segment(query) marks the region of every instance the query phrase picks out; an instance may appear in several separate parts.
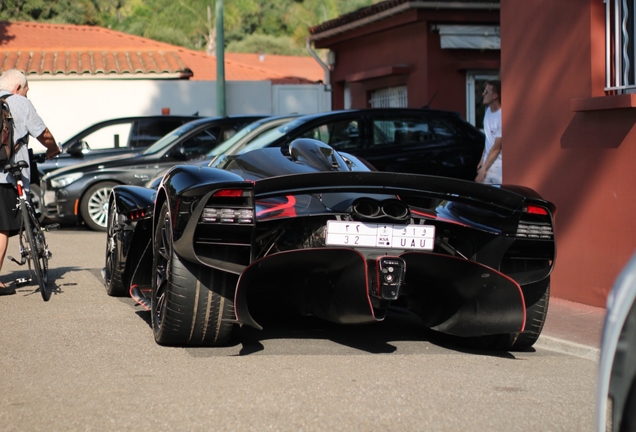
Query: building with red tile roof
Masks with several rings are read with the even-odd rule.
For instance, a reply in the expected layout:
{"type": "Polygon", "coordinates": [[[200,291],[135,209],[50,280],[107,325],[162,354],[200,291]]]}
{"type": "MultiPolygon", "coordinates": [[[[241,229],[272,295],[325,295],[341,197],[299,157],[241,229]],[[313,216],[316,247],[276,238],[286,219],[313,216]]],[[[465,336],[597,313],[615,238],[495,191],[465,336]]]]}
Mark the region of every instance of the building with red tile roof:
{"type": "MultiPolygon", "coordinates": [[[[204,53],[100,27],[29,22],[14,22],[0,21],[0,72],[13,68],[21,70],[27,74],[30,88],[29,97],[56,138],[62,141],[93,123],[117,117],[157,114],[167,112],[180,115],[198,114],[202,116],[244,114],[285,114],[292,113],[309,114],[330,109],[330,94],[323,83],[324,71],[314,58],[272,55],[225,53],[224,71],[226,84],[225,109],[217,107],[216,58],[204,53]]],[[[35,144],[35,151],[44,149],[35,144]]]]}
{"type": "MultiPolygon", "coordinates": [[[[54,24],[31,22],[13,22],[1,21],[0,26],[0,71],[16,68],[26,73],[31,77],[50,77],[71,78],[75,77],[145,79],[184,79],[210,81],[216,80],[216,58],[204,53],[96,26],[54,24]]],[[[311,84],[323,80],[324,71],[312,57],[225,53],[225,81],[257,81],[268,80],[274,83],[288,83],[311,84]]]]}

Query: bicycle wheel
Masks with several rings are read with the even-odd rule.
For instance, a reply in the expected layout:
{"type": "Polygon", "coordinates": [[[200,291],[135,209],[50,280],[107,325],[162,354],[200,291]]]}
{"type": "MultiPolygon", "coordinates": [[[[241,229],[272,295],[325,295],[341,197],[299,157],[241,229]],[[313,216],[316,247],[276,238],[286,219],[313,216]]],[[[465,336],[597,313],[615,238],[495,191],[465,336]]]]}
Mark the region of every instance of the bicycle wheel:
{"type": "Polygon", "coordinates": [[[23,219],[23,231],[26,235],[27,245],[23,245],[28,248],[28,252],[27,256],[31,261],[33,265],[33,271],[35,274],[43,300],[47,302],[50,298],[52,290],[48,285],[48,258],[46,250],[46,242],[38,221],[32,209],[23,202],[21,204],[21,211],[23,219]]]}

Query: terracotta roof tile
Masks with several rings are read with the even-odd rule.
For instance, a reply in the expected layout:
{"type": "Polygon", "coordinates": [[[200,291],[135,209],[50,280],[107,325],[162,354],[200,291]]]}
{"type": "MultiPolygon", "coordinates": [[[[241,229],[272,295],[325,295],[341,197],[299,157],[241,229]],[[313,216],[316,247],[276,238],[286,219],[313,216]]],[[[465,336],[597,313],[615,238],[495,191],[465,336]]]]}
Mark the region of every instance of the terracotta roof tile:
{"type": "Polygon", "coordinates": [[[159,70],[155,61],[153,57],[152,53],[146,52],[141,52],[140,55],[140,60],[143,65],[144,68],[150,73],[157,73],[160,71],[159,70]]]}
{"type": "MultiPolygon", "coordinates": [[[[67,66],[66,61],[67,57],[66,53],[62,52],[58,52],[55,56],[54,65],[54,73],[57,74],[65,74],[67,71],[67,66]]],[[[17,68],[20,69],[25,69],[20,67],[18,64],[17,68]]],[[[27,56],[21,56],[21,58],[25,58],[27,56]]]]}
{"type": "Polygon", "coordinates": [[[18,60],[19,54],[15,52],[8,52],[5,59],[4,65],[5,65],[4,69],[15,68],[18,60]]]}
{"type": "Polygon", "coordinates": [[[42,65],[40,69],[40,74],[50,74],[53,69],[55,57],[55,53],[51,52],[47,52],[43,54],[43,58],[42,65]]]}
{"type": "Polygon", "coordinates": [[[93,69],[95,62],[94,63],[92,56],[87,52],[85,51],[80,53],[80,68],[79,70],[81,74],[89,74],[95,69],[93,69]]]}
{"type": "Polygon", "coordinates": [[[42,53],[38,51],[33,53],[29,66],[26,71],[27,74],[39,74],[41,70],[42,60],[43,62],[43,57],[42,53]]]}
{"type": "Polygon", "coordinates": [[[91,52],[92,53],[86,52],[87,56],[91,59],[92,63],[92,69],[93,73],[97,74],[101,74],[105,73],[106,69],[105,59],[101,53],[97,53],[97,56],[96,54],[91,52]]]}
{"type": "MultiPolygon", "coordinates": [[[[17,68],[30,75],[72,76],[77,75],[124,75],[163,78],[181,77],[196,80],[216,80],[216,58],[208,56],[204,52],[191,50],[144,38],[99,27],[23,22],[0,21],[0,71],[17,68]]],[[[229,81],[244,80],[252,81],[269,80],[274,82],[313,83],[324,79],[324,71],[312,57],[304,57],[225,53],[225,79],[229,81]]]]}
{"type": "Polygon", "coordinates": [[[116,74],[119,72],[115,56],[117,54],[114,52],[104,52],[106,53],[101,53],[103,58],[104,64],[104,71],[107,73],[112,73],[116,74]]]}
{"type": "Polygon", "coordinates": [[[79,72],[79,53],[77,52],[69,52],[68,55],[67,63],[68,65],[67,69],[68,73],[78,74],[79,72]]]}

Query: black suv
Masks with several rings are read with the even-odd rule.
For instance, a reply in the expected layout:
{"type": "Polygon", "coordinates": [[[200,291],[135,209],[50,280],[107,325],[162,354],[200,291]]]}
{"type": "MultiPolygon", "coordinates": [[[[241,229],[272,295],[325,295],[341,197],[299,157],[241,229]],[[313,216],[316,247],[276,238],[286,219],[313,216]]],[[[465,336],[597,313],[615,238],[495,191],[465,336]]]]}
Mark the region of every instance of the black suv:
{"type": "Polygon", "coordinates": [[[474,180],[484,147],[485,138],[481,132],[461,118],[457,113],[426,109],[390,108],[374,108],[376,109],[346,110],[314,114],[300,117],[269,131],[242,148],[234,148],[224,154],[228,156],[264,147],[287,147],[296,138],[310,138],[319,140],[342,152],[352,154],[367,161],[379,171],[401,172],[449,177],[467,180],[474,180]]]}

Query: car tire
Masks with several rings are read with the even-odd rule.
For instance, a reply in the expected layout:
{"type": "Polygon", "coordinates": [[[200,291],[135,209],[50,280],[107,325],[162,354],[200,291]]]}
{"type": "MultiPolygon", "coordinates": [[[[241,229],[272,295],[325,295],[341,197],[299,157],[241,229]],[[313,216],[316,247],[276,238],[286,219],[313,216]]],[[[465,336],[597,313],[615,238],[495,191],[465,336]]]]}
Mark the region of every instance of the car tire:
{"type": "Polygon", "coordinates": [[[93,230],[105,232],[107,227],[109,195],[113,187],[118,185],[118,183],[112,182],[100,182],[90,187],[83,196],[81,200],[80,207],[81,216],[88,227],[93,230]]]}
{"type": "Polygon", "coordinates": [[[531,348],[538,339],[544,326],[548,310],[550,294],[550,276],[545,279],[531,284],[521,286],[526,306],[526,325],[524,330],[510,346],[510,350],[517,351],[522,351],[531,348]]]}
{"type": "Polygon", "coordinates": [[[233,302],[237,276],[179,259],[174,250],[170,212],[167,203],[164,203],[159,214],[154,235],[153,250],[153,268],[156,273],[152,278],[151,319],[155,341],[160,345],[183,346],[220,346],[227,343],[235,326],[230,320],[235,319],[233,302]]]}
{"type": "Polygon", "coordinates": [[[109,296],[122,297],[128,295],[128,291],[124,285],[123,280],[124,263],[120,259],[120,253],[116,237],[119,233],[115,230],[117,222],[117,214],[115,204],[111,202],[109,205],[107,229],[107,234],[105,264],[105,273],[104,275],[106,291],[109,296]]]}
{"type": "Polygon", "coordinates": [[[524,351],[532,347],[539,337],[541,333],[546,319],[549,301],[550,289],[550,279],[549,277],[541,281],[527,285],[521,286],[526,307],[526,325],[524,331],[520,333],[491,335],[476,337],[461,337],[439,334],[431,330],[433,337],[439,337],[444,338],[456,344],[466,348],[478,350],[511,351],[524,351]]]}

